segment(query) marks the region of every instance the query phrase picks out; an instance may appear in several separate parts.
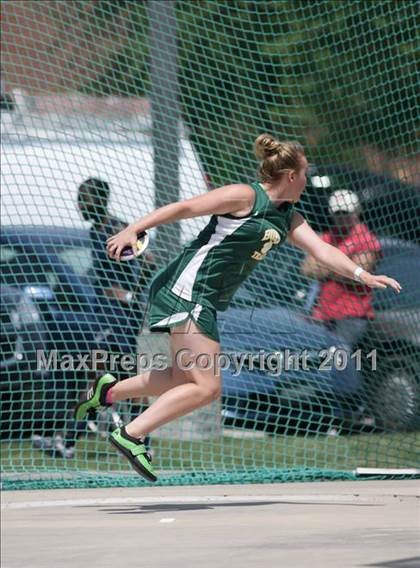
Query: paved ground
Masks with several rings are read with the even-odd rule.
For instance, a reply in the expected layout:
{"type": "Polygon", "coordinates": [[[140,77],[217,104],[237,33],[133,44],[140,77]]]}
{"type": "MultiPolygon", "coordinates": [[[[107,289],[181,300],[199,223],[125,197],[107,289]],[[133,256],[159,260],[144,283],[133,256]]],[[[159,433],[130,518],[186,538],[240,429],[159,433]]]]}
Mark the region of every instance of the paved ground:
{"type": "Polygon", "coordinates": [[[420,481],[367,481],[354,483],[345,482],[296,484],[82,490],[68,490],[7,492],[3,494],[2,563],[3,568],[252,568],[338,568],[374,566],[388,568],[418,568],[420,564],[420,481]]]}

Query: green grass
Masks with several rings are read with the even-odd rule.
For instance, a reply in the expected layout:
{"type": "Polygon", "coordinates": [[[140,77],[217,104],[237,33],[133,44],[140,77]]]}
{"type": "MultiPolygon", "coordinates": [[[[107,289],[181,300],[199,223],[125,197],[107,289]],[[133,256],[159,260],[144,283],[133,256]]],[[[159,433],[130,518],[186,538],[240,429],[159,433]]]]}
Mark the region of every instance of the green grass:
{"type": "MultiPolygon", "coordinates": [[[[152,444],[154,452],[154,462],[158,470],[181,471],[187,473],[195,471],[224,471],[266,469],[313,468],[335,470],[350,471],[358,467],[416,467],[420,462],[420,432],[415,433],[369,434],[342,436],[325,436],[299,437],[287,436],[244,438],[225,436],[208,440],[182,441],[154,438],[152,444]]],[[[129,470],[126,461],[103,439],[94,435],[78,440],[75,458],[71,460],[54,459],[40,451],[32,448],[30,441],[9,441],[1,443],[1,469],[5,473],[64,472],[93,472],[104,473],[129,470]]]]}

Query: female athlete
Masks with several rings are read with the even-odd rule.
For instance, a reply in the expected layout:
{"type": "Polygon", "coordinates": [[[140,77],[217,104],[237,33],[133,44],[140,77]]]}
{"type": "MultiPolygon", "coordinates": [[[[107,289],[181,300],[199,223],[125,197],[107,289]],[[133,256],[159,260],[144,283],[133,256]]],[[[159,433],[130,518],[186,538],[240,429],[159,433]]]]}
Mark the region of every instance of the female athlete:
{"type": "Polygon", "coordinates": [[[211,214],[211,220],[193,241],[167,266],[154,277],[151,287],[149,301],[150,331],[170,331],[171,366],[165,370],[153,369],[119,382],[110,374],[100,377],[76,407],[76,419],[83,419],[89,411],[123,400],[145,396],[158,397],[148,409],[128,424],[111,433],[110,441],[129,461],[133,468],[148,480],[157,480],[149,455],[143,442],[144,438],[158,427],[209,403],[218,398],[221,392],[221,373],[212,366],[193,364],[200,354],[205,354],[214,361],[221,350],[217,328],[217,310],[225,310],[237,288],[272,248],[281,245],[286,239],[307,252],[332,271],[372,288],[385,288],[389,286],[399,293],[402,288],[397,281],[384,275],[373,275],[358,266],[340,250],[324,242],[294,208],[305,187],[308,163],[301,145],[294,142],[281,142],[269,135],[261,134],[254,143],[255,154],[260,161],[259,183],[229,185],[213,190],[206,194],[159,208],[107,240],[108,255],[118,261],[125,246],[135,246],[138,234],[151,228],[181,220],[211,214]],[[177,355],[181,350],[184,355],[182,366],[177,355]]]}

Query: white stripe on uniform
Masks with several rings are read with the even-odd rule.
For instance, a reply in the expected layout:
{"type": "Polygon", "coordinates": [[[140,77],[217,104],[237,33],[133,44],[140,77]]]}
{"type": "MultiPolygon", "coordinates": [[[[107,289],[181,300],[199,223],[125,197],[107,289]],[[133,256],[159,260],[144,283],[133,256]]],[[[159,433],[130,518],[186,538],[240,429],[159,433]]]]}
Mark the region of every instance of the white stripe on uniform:
{"type": "Polygon", "coordinates": [[[180,323],[186,319],[191,316],[197,321],[202,309],[202,305],[197,304],[191,312],[192,313],[186,312],[181,312],[170,316],[161,320],[155,324],[150,327],[156,327],[167,326],[176,323],[180,323]]]}
{"type": "Polygon", "coordinates": [[[214,233],[207,244],[201,247],[186,266],[172,288],[172,292],[178,296],[192,302],[192,294],[195,281],[199,270],[206,257],[211,250],[218,245],[227,237],[242,226],[250,217],[239,219],[231,219],[222,217],[218,217],[214,233]]]}

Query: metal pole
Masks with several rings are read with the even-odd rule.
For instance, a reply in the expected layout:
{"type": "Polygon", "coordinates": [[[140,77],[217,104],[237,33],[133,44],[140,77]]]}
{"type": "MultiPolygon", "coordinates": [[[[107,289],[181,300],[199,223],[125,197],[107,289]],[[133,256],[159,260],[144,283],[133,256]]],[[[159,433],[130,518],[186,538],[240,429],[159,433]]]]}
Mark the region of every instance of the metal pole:
{"type": "MultiPolygon", "coordinates": [[[[178,201],[180,197],[179,184],[179,136],[180,112],[178,100],[177,39],[176,0],[149,0],[147,5],[149,21],[150,70],[151,88],[150,92],[152,115],[152,128],[154,159],[155,207],[160,207],[166,204],[178,201]]],[[[176,251],[180,250],[180,228],[179,223],[158,227],[156,245],[159,253],[157,261],[165,265],[176,251]]]]}

